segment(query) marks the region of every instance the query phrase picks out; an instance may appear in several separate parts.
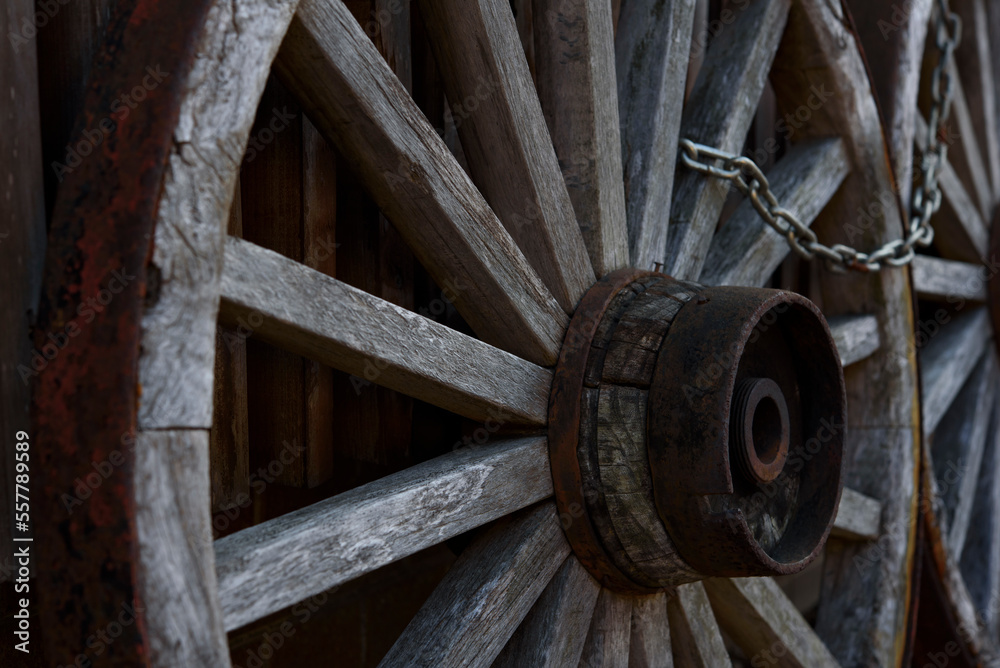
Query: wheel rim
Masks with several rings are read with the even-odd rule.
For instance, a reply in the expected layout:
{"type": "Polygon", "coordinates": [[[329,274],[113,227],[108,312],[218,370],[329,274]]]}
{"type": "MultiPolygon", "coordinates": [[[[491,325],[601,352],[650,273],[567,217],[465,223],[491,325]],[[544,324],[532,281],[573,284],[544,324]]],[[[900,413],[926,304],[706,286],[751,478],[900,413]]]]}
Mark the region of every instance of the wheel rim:
{"type": "MultiPolygon", "coordinates": [[[[138,410],[139,447],[136,453],[136,471],[154,491],[167,487],[188,490],[190,501],[177,495],[166,501],[153,493],[137,493],[138,590],[149,607],[146,627],[148,650],[137,640],[138,653],[148,652],[154,663],[175,664],[178,650],[189,657],[191,664],[215,664],[227,655],[223,630],[271,611],[265,604],[243,601],[237,593],[246,573],[268,557],[267,548],[254,551],[248,547],[276,525],[217,544],[221,600],[216,595],[212,544],[207,514],[196,509],[205,506],[209,492],[205,486],[184,486],[190,479],[207,479],[208,431],[212,416],[205,414],[211,398],[211,373],[205,374],[215,346],[215,312],[221,294],[224,318],[239,316],[255,308],[252,300],[260,294],[240,293],[234,279],[258,276],[253,265],[266,263],[275,273],[296,271],[274,254],[231,240],[222,246],[225,205],[238,177],[238,164],[226,149],[247,144],[254,105],[235,106],[240,111],[221,128],[205,120],[216,115],[227,99],[199,100],[190,94],[180,107],[180,127],[202,121],[206,127],[192,132],[190,146],[220,144],[215,159],[224,166],[210,185],[196,181],[203,176],[204,165],[215,164],[208,158],[184,154],[186,141],[159,162],[170,169],[159,202],[152,262],[161,277],[155,303],[143,316],[143,358],[138,362],[144,400],[138,410]],[[167,601],[186,589],[183,576],[168,565],[177,556],[177,543],[189,543],[183,552],[189,567],[200,574],[201,590],[194,600],[188,595],[176,608],[167,601]],[[206,612],[186,633],[151,620],[162,614],[168,620],[192,605],[206,612]],[[173,478],[165,472],[171,459],[190,458],[192,468],[173,478]],[[164,517],[163,506],[190,509],[191,517],[170,520],[164,517]],[[184,368],[194,380],[180,388],[166,382],[184,368]],[[184,345],[176,343],[179,328],[186,327],[184,345]],[[225,270],[218,268],[225,254],[225,270]]],[[[585,614],[581,619],[592,631],[579,651],[595,657],[615,645],[609,641],[633,633],[635,653],[665,651],[655,628],[677,628],[674,654],[708,662],[724,650],[708,601],[728,632],[749,656],[767,649],[751,634],[769,628],[767,639],[779,641],[800,660],[810,665],[832,662],[835,655],[845,665],[858,661],[897,663],[903,655],[915,523],[909,521],[916,505],[916,449],[912,425],[915,380],[911,365],[886,366],[885,360],[909,359],[907,342],[913,326],[906,278],[898,273],[858,278],[850,283],[862,297],[846,299],[828,276],[815,295],[832,317],[859,313],[876,318],[878,335],[883,345],[854,361],[847,374],[851,427],[864,436],[858,441],[846,479],[869,496],[881,498],[883,528],[895,523],[908,528],[890,541],[890,552],[854,586],[866,590],[875,613],[845,639],[837,616],[850,601],[857,606],[857,592],[848,587],[829,588],[816,626],[833,656],[799,616],[790,629],[774,625],[776,611],[795,611],[771,580],[713,581],[679,588],[677,598],[663,595],[631,600],[588,584],[574,557],[570,558],[551,502],[519,511],[514,519],[505,520],[477,542],[461,564],[475,563],[475,554],[484,560],[492,549],[514,563],[540,555],[555,563],[536,575],[509,612],[502,616],[478,661],[489,661],[503,649],[505,660],[516,661],[519,651],[531,651],[533,644],[552,642],[551,638],[533,638],[529,625],[515,633],[522,619],[543,613],[531,611],[537,598],[539,606],[581,604],[594,610],[593,625],[585,614]],[[860,471],[860,468],[881,440],[894,440],[894,459],[881,463],[889,477],[860,471]],[[884,391],[886,402],[864,405],[869,392],[858,390],[871,383],[884,391]],[[754,609],[759,618],[749,630],[733,621],[754,609]],[[695,627],[708,624],[708,634],[695,632],[695,627]],[[806,633],[804,637],[792,638],[782,634],[806,633]],[[893,295],[879,302],[873,295],[893,295]],[[512,542],[512,536],[520,536],[520,542],[512,542]]],[[[472,348],[534,389],[548,377],[535,364],[553,364],[567,315],[589,280],[567,269],[567,260],[550,249],[567,245],[540,244],[526,259],[512,242],[504,239],[503,227],[484,218],[490,207],[476,209],[477,220],[500,238],[492,240],[501,246],[493,256],[518,269],[514,277],[495,269],[496,261],[482,260],[474,267],[456,261],[441,271],[456,270],[461,277],[483,277],[483,283],[519,298],[485,306],[490,294],[479,295],[479,306],[469,297],[457,305],[482,338],[517,353],[535,364],[521,363],[488,346],[472,348]],[[556,269],[538,272],[542,280],[528,268],[556,258],[556,269]],[[500,329],[519,332],[508,338],[500,329]],[[505,313],[519,317],[504,321],[505,313]],[[560,302],[570,305],[568,309],[557,308],[560,302]]],[[[699,266],[714,257],[712,244],[719,244],[722,253],[726,239],[709,232],[720,214],[725,194],[700,181],[694,174],[677,174],[677,222],[671,228],[658,227],[651,213],[662,201],[640,198],[620,203],[626,206],[632,229],[632,252],[637,258],[649,253],[649,245],[696,250],[662,258],[680,278],[701,276],[709,284],[739,275],[740,281],[763,282],[782,259],[776,243],[763,234],[753,238],[755,252],[770,254],[760,276],[749,277],[743,262],[718,274],[713,264],[708,273],[699,266]]],[[[810,123],[799,128],[804,138],[846,134],[852,104],[858,124],[853,135],[840,141],[809,145],[799,157],[806,165],[815,162],[834,165],[841,177],[834,184],[826,183],[823,197],[831,202],[813,213],[817,227],[831,239],[843,234],[833,221],[852,213],[856,201],[847,195],[835,195],[841,180],[865,194],[891,187],[891,175],[880,156],[865,155],[863,147],[882,146],[877,110],[867,89],[846,102],[833,103],[839,109],[815,113],[810,123]]],[[[225,91],[238,90],[243,96],[259,100],[270,61],[276,52],[295,3],[267,10],[254,3],[238,8],[250,18],[256,11],[266,15],[261,27],[251,35],[226,31],[230,9],[221,5],[210,7],[205,29],[199,33],[198,54],[210,54],[220,62],[211,75],[239,81],[225,91]],[[246,63],[237,54],[256,49],[267,56],[249,72],[235,73],[246,63]]],[[[353,17],[339,7],[301,6],[290,33],[297,48],[287,46],[278,68],[288,77],[306,77],[290,70],[317,49],[324,50],[328,69],[350,65],[372,67],[373,58],[381,58],[354,23],[353,17]],[[351,38],[346,42],[365,55],[331,53],[331,43],[322,44],[320,29],[351,38]]],[[[472,391],[456,381],[428,380],[417,368],[408,368],[404,359],[391,358],[377,350],[389,370],[379,381],[426,396],[464,415],[482,418],[486,407],[496,404],[518,406],[522,424],[537,424],[537,396],[525,406],[525,396],[503,396],[498,389],[472,391]],[[438,388],[449,383],[455,386],[450,398],[438,388]]],[[[839,15],[822,3],[804,3],[793,8],[789,19],[791,33],[799,37],[813,35],[825,54],[830,78],[835,81],[864,72],[854,49],[834,50],[838,42],[853,42],[851,34],[843,30],[839,15]]],[[[348,370],[358,369],[360,357],[343,354],[355,344],[345,338],[331,342],[321,326],[297,321],[294,305],[281,312],[276,298],[262,312],[277,324],[260,327],[259,333],[330,363],[336,359],[348,370]],[[318,350],[321,343],[334,352],[318,350]]],[[[587,266],[586,258],[608,271],[623,259],[625,210],[608,205],[609,215],[597,223],[600,234],[584,233],[577,242],[568,243],[573,266],[587,266]]],[[[815,85],[799,70],[786,64],[804,47],[791,38],[782,45],[783,65],[774,69],[786,88],[777,90],[779,98],[789,103],[815,85]]],[[[329,130],[343,119],[344,109],[331,106],[330,91],[305,90],[323,78],[296,80],[300,95],[308,92],[318,127],[329,130]]],[[[394,178],[376,172],[377,161],[362,167],[370,188],[376,182],[384,202],[409,187],[403,181],[412,174],[422,187],[428,183],[426,175],[402,169],[389,171],[394,178]]],[[[420,656],[424,625],[436,618],[432,604],[413,622],[386,660],[406,661],[407,656],[420,656]]],[[[827,550],[827,570],[847,574],[860,547],[843,528],[827,550]]],[[[780,2],[756,3],[754,21],[779,25],[778,33],[758,57],[768,61],[774,58],[788,6],[780,2]]],[[[737,143],[729,148],[738,151],[756,105],[753,101],[737,123],[726,116],[703,130],[716,133],[718,140],[737,143]]],[[[887,206],[878,220],[863,232],[862,242],[874,245],[899,235],[899,214],[887,206]]],[[[505,445],[499,461],[539,462],[539,441],[528,438],[505,445]]],[[[498,507],[486,521],[547,497],[543,475],[524,481],[524,495],[515,505],[498,507]]],[[[382,206],[389,214],[424,222],[433,211],[401,204],[382,206]]],[[[649,169],[644,164],[624,166],[632,184],[636,173],[648,171],[664,183],[674,184],[672,161],[669,169],[649,169]]],[[[447,601],[449,585],[474,576],[475,568],[459,565],[435,596],[447,601]]],[[[503,219],[523,248],[539,242],[527,226],[503,219]]],[[[472,253],[485,253],[468,228],[453,232],[449,244],[465,243],[472,253]]],[[[450,650],[467,641],[474,625],[468,619],[448,636],[450,650]]],[[[432,254],[432,240],[407,227],[408,240],[428,258],[432,254]]],[[[664,19],[674,33],[690,32],[691,11],[664,19]]],[[[851,339],[844,332],[871,329],[871,317],[842,321],[841,341],[851,339]]],[[[557,217],[548,222],[542,239],[562,239],[568,232],[557,217]]],[[[333,282],[323,283],[324,294],[355,300],[358,296],[333,282]]],[[[544,216],[578,203],[566,196],[562,202],[546,203],[540,195],[544,216]]],[[[627,12],[618,17],[619,34],[642,23],[641,18],[627,12]]],[[[672,130],[665,134],[676,139],[679,130],[699,130],[698,122],[683,126],[678,104],[672,130]]],[[[209,76],[211,57],[199,62],[188,78],[195,82],[209,76]]],[[[370,148],[361,141],[337,137],[346,153],[359,153],[370,148]]],[[[747,78],[748,91],[761,91],[764,78],[753,65],[747,78]]],[[[695,87],[691,100],[705,99],[715,89],[707,83],[703,91],[695,87]]],[[[497,17],[492,3],[484,3],[485,25],[497,17]]],[[[412,165],[424,166],[411,158],[438,156],[431,151],[406,155],[412,165]]],[[[447,214],[445,197],[433,190],[431,198],[447,214]]],[[[506,196],[481,185],[491,203],[506,196]]],[[[336,582],[330,579],[309,584],[318,592],[336,582]]],[[[291,593],[287,604],[309,594],[304,588],[291,593]]],[[[455,185],[465,195],[475,188],[471,181],[455,185]]],[[[632,132],[644,120],[629,117],[628,126],[632,132]]],[[[522,145],[538,141],[532,135],[518,136],[522,145]]],[[[866,345],[843,347],[863,356],[866,345]]],[[[638,68],[664,67],[664,63],[639,63],[638,68]]],[[[132,306],[133,322],[138,322],[138,305],[132,306]]],[[[596,11],[600,3],[589,3],[586,11],[596,11]]],[[[639,49],[641,40],[621,48],[639,49]]],[[[503,37],[502,31],[489,35],[490,40],[503,37]]],[[[727,229],[740,231],[730,218],[727,229]]],[[[447,17],[429,19],[447,25],[447,17]]],[[[349,78],[336,84],[351,87],[349,78]]],[[[440,642],[440,637],[428,636],[429,642],[440,642]]],[[[300,512],[297,519],[312,521],[300,512]]],[[[458,468],[457,460],[445,467],[458,468]]],[[[445,655],[458,661],[460,654],[445,655]]]]}

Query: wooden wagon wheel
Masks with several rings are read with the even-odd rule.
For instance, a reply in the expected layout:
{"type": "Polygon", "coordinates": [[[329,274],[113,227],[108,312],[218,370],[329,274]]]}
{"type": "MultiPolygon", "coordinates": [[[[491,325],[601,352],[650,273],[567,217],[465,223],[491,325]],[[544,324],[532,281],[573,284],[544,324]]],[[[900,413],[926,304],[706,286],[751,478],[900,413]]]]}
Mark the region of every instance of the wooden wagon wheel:
{"type": "MultiPolygon", "coordinates": [[[[1000,145],[996,118],[998,81],[993,54],[1000,25],[1000,11],[994,4],[975,0],[961,0],[950,5],[961,21],[961,41],[946,72],[952,79],[953,99],[950,114],[938,139],[947,147],[947,159],[940,176],[942,207],[934,219],[935,242],[926,254],[918,255],[913,264],[913,283],[920,304],[916,344],[922,380],[924,514],[927,540],[923,582],[931,617],[948,620],[950,624],[919,623],[913,660],[937,656],[948,641],[956,638],[968,648],[961,658],[970,665],[977,661],[993,664],[1000,655],[1000,487],[996,437],[1000,415],[996,342],[1000,297],[996,259],[1000,246],[1000,226],[996,218],[1000,196],[1000,145]]],[[[931,74],[940,57],[936,37],[942,14],[937,2],[913,2],[912,11],[898,14],[888,25],[889,40],[862,35],[872,61],[883,63],[874,75],[892,130],[890,142],[897,173],[915,175],[901,184],[906,197],[920,183],[921,157],[928,151],[927,120],[932,99],[931,74]]],[[[948,20],[945,34],[954,32],[948,20]]]]}
{"type": "Polygon", "coordinates": [[[440,0],[421,4],[450,99],[482,101],[458,129],[471,173],[468,177],[341,2],[202,1],[183,8],[139,0],[122,7],[88,96],[88,122],[118,90],[161,62],[169,74],[91,159],[67,176],[56,209],[40,338],[67,325],[113,270],[136,273],[39,379],[35,403],[47,498],[56,500],[80,473],[59,458],[102,460],[134,428],[137,437],[81,514],[39,530],[55,662],[70,663],[90,629],[116,617],[124,599],[141,602],[137,623],[105,649],[112,663],[228,665],[225,632],[460,533],[498,520],[468,547],[384,660],[385,665],[503,664],[720,665],[730,661],[723,631],[746,660],[784,665],[898,665],[905,655],[916,526],[919,438],[910,287],[903,270],[845,276],[811,264],[801,284],[831,324],[832,339],[817,309],[793,294],[703,286],[764,286],[789,252],[784,240],[741,203],[716,230],[728,194],[722,184],[676,166],[678,140],[683,137],[739,152],[770,73],[778,106],[787,117],[789,147],[768,175],[773,192],[825,241],[874,247],[901,235],[902,222],[894,187],[877,108],[849,19],[835,2],[748,0],[727,8],[684,103],[695,5],[684,2],[535,1],[536,92],[507,2],[440,0]],[[255,320],[254,336],[354,374],[376,365],[377,382],[475,420],[503,419],[530,434],[455,452],[211,543],[207,459],[217,321],[255,320]],[[227,214],[251,123],[272,63],[320,129],[355,166],[370,193],[438,283],[461,283],[454,303],[479,338],[463,335],[251,243],[225,236],[227,214]],[[833,523],[824,554],[822,599],[813,629],[772,578],[728,576],[792,573],[817,554],[833,523]],[[560,439],[597,440],[568,459],[560,439]],[[849,227],[860,207],[869,212],[861,229],[849,227]]]}

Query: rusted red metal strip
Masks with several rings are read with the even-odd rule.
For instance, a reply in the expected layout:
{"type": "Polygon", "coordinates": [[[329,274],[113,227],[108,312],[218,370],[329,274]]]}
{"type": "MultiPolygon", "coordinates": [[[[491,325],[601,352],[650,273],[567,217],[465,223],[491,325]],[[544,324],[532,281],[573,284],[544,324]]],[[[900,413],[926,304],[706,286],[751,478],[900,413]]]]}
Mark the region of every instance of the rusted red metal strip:
{"type": "Polygon", "coordinates": [[[42,304],[34,337],[35,351],[28,379],[34,383],[33,410],[36,456],[33,498],[36,510],[35,551],[45,649],[50,665],[81,665],[81,654],[99,666],[144,666],[148,660],[141,601],[137,599],[133,477],[135,417],[139,394],[137,367],[146,271],[163,177],[187,79],[195,58],[195,46],[210,6],[209,0],[191,0],[181,3],[156,0],[124,0],[119,5],[94,66],[81,117],[64,161],[49,166],[62,179],[50,226],[42,304]]]}

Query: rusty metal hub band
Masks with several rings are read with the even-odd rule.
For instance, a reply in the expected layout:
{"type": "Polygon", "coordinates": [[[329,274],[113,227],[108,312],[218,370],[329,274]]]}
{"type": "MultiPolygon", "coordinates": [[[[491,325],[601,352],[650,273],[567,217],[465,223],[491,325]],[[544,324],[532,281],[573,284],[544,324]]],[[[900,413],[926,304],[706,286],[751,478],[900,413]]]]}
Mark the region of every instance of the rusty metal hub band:
{"type": "Polygon", "coordinates": [[[563,345],[550,396],[549,421],[550,459],[561,520],[576,555],[603,585],[622,591],[649,592],[707,577],[788,574],[802,569],[821,550],[833,521],[840,493],[846,402],[842,368],[828,328],[817,307],[801,296],[783,291],[742,288],[710,288],[655,273],[622,270],[606,276],[585,295],[573,317],[563,345]]]}

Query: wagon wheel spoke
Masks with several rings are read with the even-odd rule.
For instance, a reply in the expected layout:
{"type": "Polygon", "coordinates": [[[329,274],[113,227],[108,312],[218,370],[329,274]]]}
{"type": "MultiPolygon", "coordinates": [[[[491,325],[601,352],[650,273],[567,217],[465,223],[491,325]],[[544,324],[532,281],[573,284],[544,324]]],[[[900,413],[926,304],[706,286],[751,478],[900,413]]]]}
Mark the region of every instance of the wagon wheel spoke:
{"type": "Polygon", "coordinates": [[[382,661],[381,666],[422,665],[451,665],[490,666],[571,551],[562,532],[554,504],[544,503],[498,523],[466,549],[382,661]]]}
{"type": "Polygon", "coordinates": [[[598,277],[629,264],[618,113],[614,92],[616,84],[611,4],[602,0],[541,0],[534,3],[534,38],[538,94],[563,176],[594,270],[598,277]]]}
{"type": "Polygon", "coordinates": [[[445,86],[473,180],[562,307],[571,313],[581,297],[594,281],[593,270],[550,137],[507,0],[442,0],[421,3],[438,64],[444,76],[445,86]]]}
{"type": "MultiPolygon", "coordinates": [[[[699,281],[711,285],[725,285],[762,286],[790,252],[787,239],[762,221],[751,201],[747,199],[743,201],[711,241],[699,281]]],[[[810,225],[836,192],[851,169],[841,139],[828,139],[795,145],[767,175],[771,191],[784,208],[796,215],[805,225],[810,225]]]]}
{"type": "Polygon", "coordinates": [[[924,390],[923,407],[923,427],[925,435],[933,434],[940,421],[974,368],[981,354],[992,338],[988,314],[985,308],[979,308],[972,312],[955,317],[952,322],[945,324],[934,323],[941,331],[925,333],[931,339],[920,353],[921,377],[924,390]]]}
{"type": "Polygon", "coordinates": [[[668,615],[675,665],[696,668],[712,668],[732,665],[703,583],[697,582],[679,586],[675,594],[668,602],[668,615]]]}
{"type": "MultiPolygon", "coordinates": [[[[535,437],[504,441],[497,444],[450,453],[219,540],[216,547],[219,593],[227,630],[236,628],[301,600],[548,497],[553,492],[544,438],[535,437]]],[[[549,520],[548,504],[512,529],[535,551],[519,552],[519,546],[500,542],[494,550],[511,552],[490,565],[494,568],[521,566],[523,558],[540,560],[517,578],[548,568],[550,559],[562,560],[563,541],[557,520],[549,520]],[[562,543],[552,538],[552,523],[562,543]]]]}
{"type": "Polygon", "coordinates": [[[565,561],[494,663],[494,668],[520,668],[524,666],[534,666],[540,668],[556,668],[579,665],[601,587],[572,554],[565,561]]]}
{"type": "Polygon", "coordinates": [[[276,66],[289,86],[299,97],[319,129],[356,165],[370,193],[440,286],[458,281],[469,287],[458,294],[454,305],[483,339],[538,364],[553,364],[566,322],[565,316],[482,197],[343,3],[308,1],[301,6],[289,30],[276,66]]]}
{"type": "Polygon", "coordinates": [[[977,582],[978,586],[970,593],[977,610],[985,621],[986,633],[996,645],[1000,645],[1000,624],[995,603],[1000,597],[1000,476],[996,475],[1000,467],[1000,410],[994,406],[990,429],[987,434],[985,450],[974,496],[975,502],[960,562],[960,569],[968,582],[977,582]]]}
{"type": "Polygon", "coordinates": [[[987,350],[976,362],[973,372],[942,419],[933,435],[932,448],[933,464],[944,508],[938,515],[943,527],[948,527],[947,544],[955,561],[960,561],[969,525],[976,490],[987,441],[987,430],[996,402],[997,380],[1000,373],[993,350],[987,350]]]}
{"type": "Polygon", "coordinates": [[[991,54],[991,43],[989,19],[986,0],[970,0],[956,3],[954,9],[962,19],[964,37],[955,54],[955,62],[964,90],[972,126],[979,130],[978,136],[984,149],[983,157],[988,169],[989,184],[992,195],[990,204],[1000,197],[1000,141],[998,137],[996,98],[994,79],[995,67],[991,54]]]}
{"type": "Polygon", "coordinates": [[[912,271],[914,286],[919,298],[934,301],[963,302],[985,302],[987,298],[987,287],[983,277],[984,271],[982,265],[943,259],[918,254],[912,262],[912,271]]]}
{"type": "Polygon", "coordinates": [[[873,315],[858,315],[854,316],[836,316],[828,320],[833,337],[840,355],[842,365],[846,367],[863,360],[875,353],[880,348],[881,343],[878,325],[878,319],[873,315]]]}
{"type": "Polygon", "coordinates": [[[881,523],[882,503],[855,490],[845,487],[842,492],[837,515],[831,534],[841,538],[857,540],[874,540],[879,537],[881,530],[881,523]]]}
{"type": "MultiPolygon", "coordinates": [[[[785,27],[790,4],[789,0],[758,0],[737,14],[727,33],[733,37],[709,50],[683,116],[681,136],[733,153],[741,151],[785,27]]],[[[728,191],[728,183],[689,171],[678,173],[671,207],[668,234],[666,273],[679,278],[696,278],[700,273],[728,191]]]]}
{"type": "Polygon", "coordinates": [[[607,589],[602,589],[599,595],[580,662],[582,666],[598,668],[627,668],[629,661],[631,630],[632,604],[631,598],[607,589]]]}
{"type": "Polygon", "coordinates": [[[682,92],[685,84],[695,2],[688,0],[665,4],[650,0],[630,0],[621,8],[615,40],[618,104],[621,129],[622,166],[624,179],[631,265],[648,271],[658,262],[664,262],[683,100],[682,92]]]}
{"type": "Polygon", "coordinates": [[[835,667],[840,666],[800,613],[771,578],[729,579],[714,579],[706,581],[705,587],[720,623],[752,662],[759,658],[766,662],[799,667],[835,667]]]}
{"type": "MultiPolygon", "coordinates": [[[[988,255],[989,243],[989,232],[983,217],[950,162],[946,161],[938,177],[943,195],[943,205],[933,221],[936,232],[935,238],[943,253],[947,258],[971,262],[977,262],[988,255]]],[[[915,118],[915,146],[921,154],[926,150],[927,130],[926,120],[918,113],[915,118]]]]}
{"type": "Polygon", "coordinates": [[[630,668],[670,668],[674,666],[668,615],[668,593],[662,592],[654,595],[637,597],[633,601],[628,664],[630,668]]]}
{"type": "Polygon", "coordinates": [[[222,321],[250,329],[253,336],[344,371],[477,420],[494,419],[504,422],[545,425],[551,372],[498,349],[246,241],[232,238],[227,241],[222,286],[222,321]]]}

